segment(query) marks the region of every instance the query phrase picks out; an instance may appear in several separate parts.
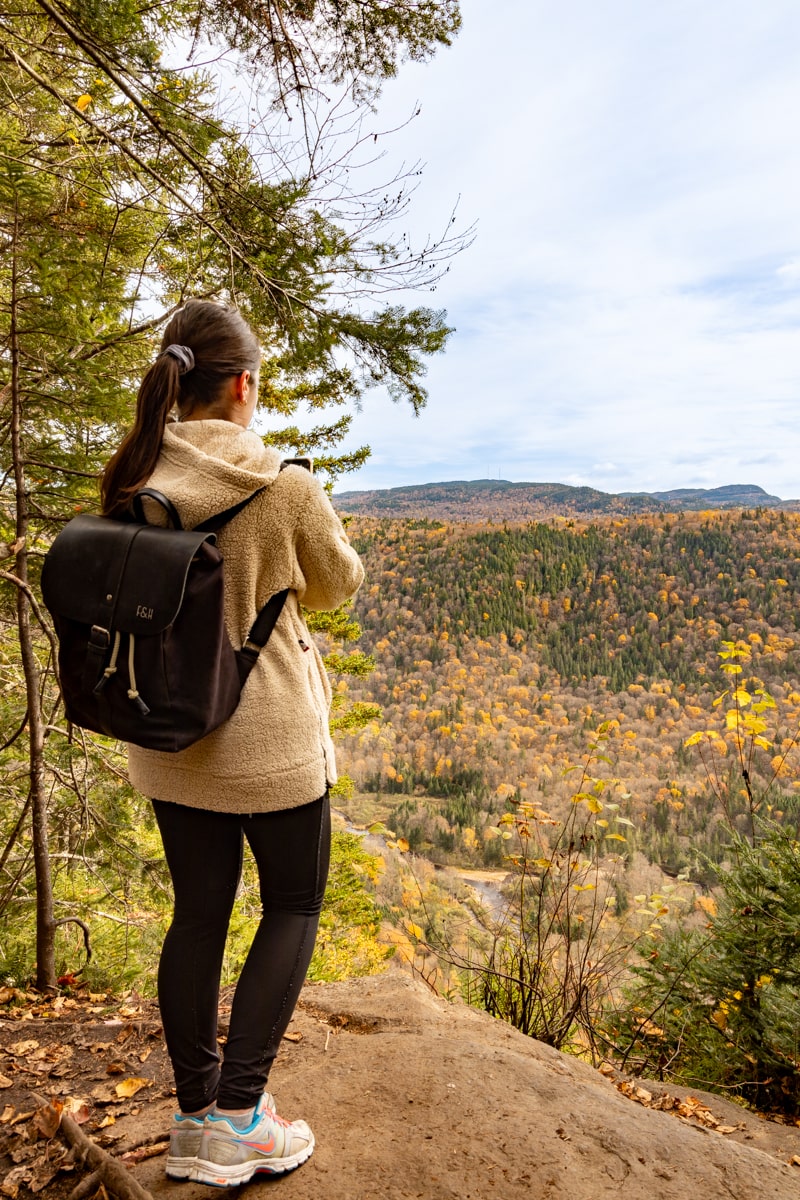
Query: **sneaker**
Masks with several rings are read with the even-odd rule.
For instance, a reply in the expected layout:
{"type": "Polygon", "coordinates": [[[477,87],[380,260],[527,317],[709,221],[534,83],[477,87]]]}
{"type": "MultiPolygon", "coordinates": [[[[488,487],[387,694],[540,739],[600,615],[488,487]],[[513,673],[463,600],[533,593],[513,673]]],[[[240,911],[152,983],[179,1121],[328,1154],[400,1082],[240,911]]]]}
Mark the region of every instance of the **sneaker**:
{"type": "Polygon", "coordinates": [[[170,1144],[166,1165],[166,1173],[169,1178],[177,1180],[188,1180],[195,1163],[200,1147],[204,1125],[204,1117],[197,1118],[175,1113],[169,1135],[170,1144]]]}
{"type": "Polygon", "coordinates": [[[292,1170],[308,1159],[314,1150],[315,1138],[308,1125],[302,1120],[290,1122],[276,1115],[274,1098],[266,1091],[260,1099],[251,1122],[246,1128],[239,1128],[227,1118],[213,1113],[206,1117],[200,1146],[190,1177],[192,1181],[222,1187],[245,1183],[258,1173],[279,1174],[292,1170]]]}

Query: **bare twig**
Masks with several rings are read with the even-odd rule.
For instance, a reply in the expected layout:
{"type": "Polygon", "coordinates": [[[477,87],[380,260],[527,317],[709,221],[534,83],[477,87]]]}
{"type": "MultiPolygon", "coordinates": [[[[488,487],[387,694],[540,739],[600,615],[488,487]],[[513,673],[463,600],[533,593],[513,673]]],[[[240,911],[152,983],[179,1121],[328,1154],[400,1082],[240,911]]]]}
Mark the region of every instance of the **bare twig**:
{"type": "Polygon", "coordinates": [[[85,950],[86,954],[86,962],[80,970],[72,973],[75,977],[82,972],[91,960],[92,954],[90,939],[90,932],[89,928],[84,921],[77,917],[73,916],[67,916],[56,920],[54,925],[58,926],[71,923],[78,925],[82,929],[85,950]]]}

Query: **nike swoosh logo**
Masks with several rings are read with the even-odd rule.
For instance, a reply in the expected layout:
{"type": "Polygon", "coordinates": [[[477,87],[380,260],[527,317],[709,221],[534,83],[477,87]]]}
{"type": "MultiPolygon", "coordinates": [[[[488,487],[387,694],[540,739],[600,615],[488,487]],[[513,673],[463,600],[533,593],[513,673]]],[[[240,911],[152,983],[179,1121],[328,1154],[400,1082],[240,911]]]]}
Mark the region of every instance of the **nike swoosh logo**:
{"type": "Polygon", "coordinates": [[[240,1144],[266,1154],[271,1153],[275,1148],[275,1140],[272,1136],[269,1141],[264,1143],[253,1142],[245,1139],[238,1139],[240,1144]]]}

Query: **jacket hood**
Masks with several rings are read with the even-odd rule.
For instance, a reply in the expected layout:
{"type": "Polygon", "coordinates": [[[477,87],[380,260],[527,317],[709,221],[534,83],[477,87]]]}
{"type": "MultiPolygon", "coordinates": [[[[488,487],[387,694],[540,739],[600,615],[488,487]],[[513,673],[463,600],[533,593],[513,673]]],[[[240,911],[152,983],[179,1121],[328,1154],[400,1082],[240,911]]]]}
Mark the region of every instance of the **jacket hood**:
{"type": "Polygon", "coordinates": [[[165,492],[178,507],[185,521],[193,526],[214,513],[230,507],[277,477],[282,459],[278,451],[265,446],[257,434],[226,420],[210,419],[168,424],[164,432],[160,457],[149,485],[165,492]]]}

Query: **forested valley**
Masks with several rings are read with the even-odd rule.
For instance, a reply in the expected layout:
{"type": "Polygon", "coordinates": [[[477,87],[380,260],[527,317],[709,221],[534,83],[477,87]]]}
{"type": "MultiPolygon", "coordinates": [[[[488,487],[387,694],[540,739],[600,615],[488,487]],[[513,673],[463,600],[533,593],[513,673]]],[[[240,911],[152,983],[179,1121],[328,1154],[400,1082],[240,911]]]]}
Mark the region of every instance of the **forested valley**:
{"type": "Polygon", "coordinates": [[[581,760],[593,730],[608,722],[610,756],[623,798],[619,812],[634,823],[625,834],[628,853],[640,852],[669,874],[702,875],[702,855],[720,860],[729,839],[717,793],[720,787],[739,825],[747,809],[734,729],[726,729],[715,700],[726,686],[719,655],[725,640],[747,646],[746,676],[758,679],[777,703],[772,751],[759,750],[771,785],[764,801],[781,821],[796,821],[800,780],[790,769],[800,716],[800,522],[796,516],[766,511],[642,517],[596,523],[554,521],[523,525],[383,521],[359,518],[351,532],[367,567],[367,581],[355,604],[365,652],[375,656],[375,671],[361,682],[357,697],[380,704],[384,717],[343,745],[356,789],[395,798],[391,820],[413,846],[444,862],[498,863],[502,848],[481,834],[513,798],[534,794],[545,807],[566,795],[565,769],[581,760]],[[723,732],[710,781],[708,755],[685,740],[718,722],[723,732]]]}

